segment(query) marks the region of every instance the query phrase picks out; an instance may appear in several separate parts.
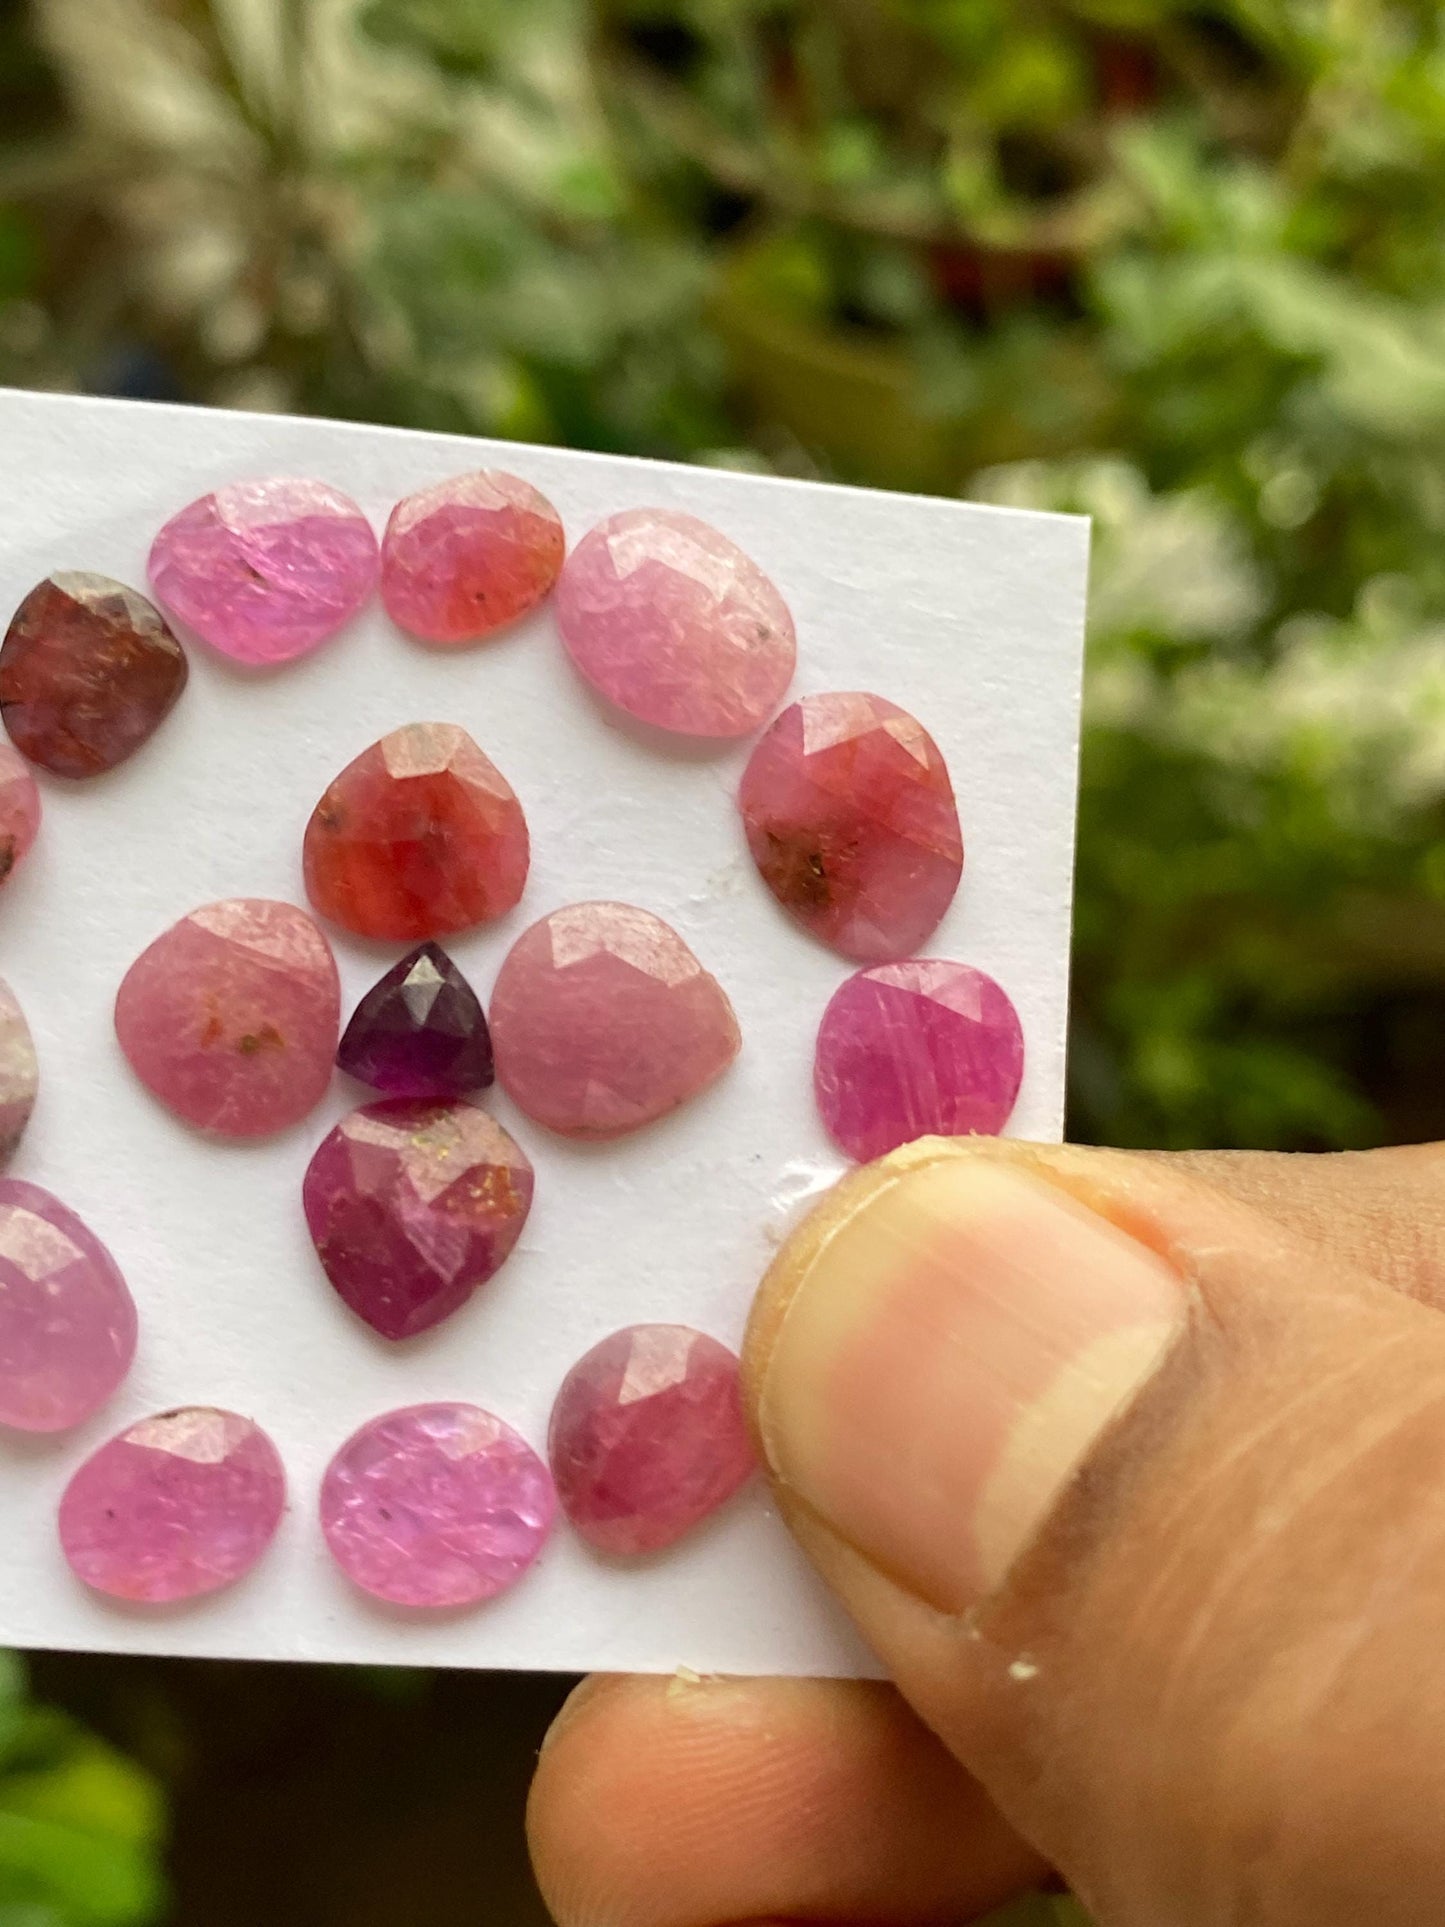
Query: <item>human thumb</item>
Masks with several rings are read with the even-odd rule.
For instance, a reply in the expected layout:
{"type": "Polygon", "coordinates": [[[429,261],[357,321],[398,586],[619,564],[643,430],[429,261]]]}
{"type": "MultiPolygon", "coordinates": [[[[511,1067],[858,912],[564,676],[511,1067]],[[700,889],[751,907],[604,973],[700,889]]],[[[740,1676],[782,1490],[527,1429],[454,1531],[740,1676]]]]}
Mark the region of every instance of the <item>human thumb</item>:
{"type": "Polygon", "coordinates": [[[1317,1248],[1202,1183],[1143,1156],[926,1140],[854,1175],[791,1240],[769,1273],[754,1313],[746,1363],[759,1435],[786,1517],[919,1713],[1107,1927],[1439,1927],[1445,1899],[1445,1318],[1322,1256],[1317,1248]]]}

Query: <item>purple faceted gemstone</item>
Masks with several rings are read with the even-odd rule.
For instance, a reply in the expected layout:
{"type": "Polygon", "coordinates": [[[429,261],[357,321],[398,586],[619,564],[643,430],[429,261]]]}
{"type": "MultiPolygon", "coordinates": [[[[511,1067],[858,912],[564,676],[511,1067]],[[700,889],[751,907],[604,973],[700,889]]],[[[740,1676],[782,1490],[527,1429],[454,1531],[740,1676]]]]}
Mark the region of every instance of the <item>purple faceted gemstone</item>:
{"type": "Polygon", "coordinates": [[[365,1084],[394,1097],[460,1096],[492,1084],[494,1075],[492,1046],[482,1005],[469,983],[441,947],[429,941],[418,947],[378,981],[360,1002],[342,1038],[337,1055],[338,1067],[365,1084]]]}

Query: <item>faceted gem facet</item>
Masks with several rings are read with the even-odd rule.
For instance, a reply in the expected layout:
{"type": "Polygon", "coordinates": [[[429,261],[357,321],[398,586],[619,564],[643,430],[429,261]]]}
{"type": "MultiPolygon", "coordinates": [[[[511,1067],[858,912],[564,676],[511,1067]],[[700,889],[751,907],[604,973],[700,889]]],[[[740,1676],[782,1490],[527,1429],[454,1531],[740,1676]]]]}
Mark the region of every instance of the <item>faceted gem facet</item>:
{"type": "Polygon", "coordinates": [[[293,905],[261,899],[234,899],[201,907],[155,941],[132,965],[119,989],[115,1017],[118,1039],[134,1070],[148,1089],[189,1124],[226,1137],[247,1138],[272,1134],[302,1119],[316,1106],[330,1081],[340,1022],[340,989],[335,962],[325,936],[307,914],[293,905]]]}
{"type": "Polygon", "coordinates": [[[403,1408],[372,1420],[341,1447],[324,1476],[320,1507],[323,1532],[336,1564],[358,1587],[385,1601],[409,1607],[454,1608],[481,1603],[512,1587],[537,1558],[550,1532],[555,1514],[555,1493],[545,1464],[513,1429],[487,1411],[464,1403],[436,1403],[403,1408]]]}
{"type": "Polygon", "coordinates": [[[85,778],[116,767],[144,744],[175,705],[187,684],[188,666],[184,652],[158,610],[146,599],[119,582],[98,574],[68,572],[51,575],[30,592],[18,608],[0,647],[0,715],[12,740],[29,760],[64,778],[85,778]]]}
{"type": "Polygon", "coordinates": [[[75,1214],[42,1188],[16,1179],[0,1179],[0,1424],[28,1432],[49,1433],[76,1425],[96,1411],[118,1387],[132,1363],[138,1337],[135,1305],[112,1255],[75,1214]]]}
{"type": "Polygon", "coordinates": [[[623,903],[583,903],[555,912],[523,933],[504,961],[492,996],[491,1021],[498,1076],[505,1090],[528,1115],[566,1136],[615,1138],[667,1114],[712,1082],[734,1058],[740,1045],[739,1027],[726,994],[675,931],[653,914],[623,903]]]}
{"type": "Polygon", "coordinates": [[[336,1061],[346,1073],[392,1097],[457,1097],[492,1084],[494,1075],[492,1049],[483,1007],[469,983],[440,946],[426,942],[384,975],[360,1002],[342,1037],[336,1061]]]}
{"type": "Polygon", "coordinates": [[[285,1507],[285,1477],[279,1456],[268,1435],[250,1420],[227,1411],[191,1406],[140,1420],[99,1448],[73,1475],[59,1503],[59,1534],[64,1555],[77,1576],[93,1589],[122,1600],[157,1604],[200,1597],[230,1585],[255,1566],[275,1535],[285,1507]]]}
{"type": "Polygon", "coordinates": [[[0,884],[8,878],[33,845],[40,824],[41,805],[38,787],[25,759],[8,743],[0,742],[0,884]]]}
{"type": "Polygon", "coordinates": [[[486,637],[532,609],[551,592],[564,558],[565,540],[561,519],[552,504],[531,484],[502,470],[483,470],[450,479],[401,500],[392,511],[382,543],[381,586],[383,603],[393,620],[411,635],[439,645],[454,646],[486,637]]]}
{"type": "Polygon", "coordinates": [[[738,799],[752,856],[774,896],[805,928],[848,957],[869,963],[905,957],[929,937],[953,899],[962,873],[963,849],[953,791],[944,760],[927,731],[905,710],[865,693],[808,696],[784,711],[754,748],[742,780],[738,799]]]}
{"type": "Polygon", "coordinates": [[[307,892],[318,911],[360,936],[409,942],[457,931],[503,914],[519,901],[530,865],[529,837],[521,806],[507,781],[464,730],[449,724],[413,724],[392,732],[348,765],[325,792],[307,827],[303,851],[307,892]]]}
{"type": "Polygon", "coordinates": [[[732,1496],[753,1472],[755,1460],[743,1413],[737,1357],[716,1340],[681,1325],[645,1324],[618,1331],[593,1348],[569,1371],[555,1402],[549,1428],[549,1457],[561,1504],[572,1525],[591,1545],[611,1555],[637,1555],[671,1545],[732,1496]]]}
{"type": "Polygon", "coordinates": [[[839,1148],[860,1161],[868,1161],[923,1135],[997,1134],[1005,1125],[1016,1101],[1023,1073],[1024,1047],[1019,1019],[1010,998],[992,978],[970,966],[942,960],[914,959],[861,971],[841,985],[827,1006],[818,1035],[815,1062],[815,1091],[825,1126],[839,1148]]]}
{"type": "Polygon", "coordinates": [[[303,655],[339,630],[366,603],[376,584],[380,554],[374,532],[357,504],[337,489],[317,480],[284,478],[231,484],[192,502],[164,525],[152,544],[149,577],[163,606],[220,652],[249,665],[278,664],[303,655]]]}
{"type": "Polygon", "coordinates": [[[531,1164],[516,1142],[488,1114],[466,1103],[393,1099],[361,1108],[342,1120],[316,1151],[305,1177],[302,1204],[323,1269],[343,1301],[383,1337],[397,1341],[427,1330],[455,1312],[503,1263],[516,1243],[531,1207],[534,1180],[531,1164]]]}
{"type": "Polygon", "coordinates": [[[29,1026],[18,1000],[9,986],[0,980],[0,1163],[8,1158],[18,1143],[32,1114],[38,1092],[38,1059],[29,1026]]]}
{"type": "Polygon", "coordinates": [[[613,515],[592,529],[568,557],[557,590],[557,617],[564,643],[581,675],[614,704],[647,723],[688,736],[728,738],[749,734],[773,711],[792,678],[797,651],[793,621],[781,594],[763,571],[726,536],[689,513],[660,509],[634,509],[613,515]]]}

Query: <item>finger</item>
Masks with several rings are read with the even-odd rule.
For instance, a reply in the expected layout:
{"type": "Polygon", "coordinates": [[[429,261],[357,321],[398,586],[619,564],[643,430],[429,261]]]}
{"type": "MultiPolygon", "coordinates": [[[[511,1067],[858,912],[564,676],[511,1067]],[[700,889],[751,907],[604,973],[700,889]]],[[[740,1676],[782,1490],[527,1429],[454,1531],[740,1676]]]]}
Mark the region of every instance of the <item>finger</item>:
{"type": "Polygon", "coordinates": [[[586,1683],[563,1711],[540,1761],[529,1810],[529,1832],[539,1884],[560,1927],[710,1927],[711,1923],[768,1919],[917,1923],[968,1920],[1038,1880],[1043,1870],[956,1762],[891,1689],[871,1682],[678,1678],[600,1678],[586,1683]]]}
{"type": "Polygon", "coordinates": [[[1063,1871],[1105,1927],[1358,1927],[1411,1927],[1445,1918],[1445,1864],[1435,1820],[1445,1796],[1445,1669],[1437,1659],[1445,1586],[1445,1322],[1218,1189],[1149,1157],[937,1142],[912,1147],[849,1180],[781,1253],[757,1306],[747,1359],[763,1445],[804,1544],[918,1709],[1026,1837],[1063,1871]]]}

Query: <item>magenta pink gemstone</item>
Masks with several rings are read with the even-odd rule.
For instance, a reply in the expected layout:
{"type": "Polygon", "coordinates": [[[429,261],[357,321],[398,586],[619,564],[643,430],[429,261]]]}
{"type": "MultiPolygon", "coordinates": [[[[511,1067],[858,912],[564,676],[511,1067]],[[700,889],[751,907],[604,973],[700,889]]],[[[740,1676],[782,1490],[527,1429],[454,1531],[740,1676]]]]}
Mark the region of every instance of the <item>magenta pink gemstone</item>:
{"type": "Polygon", "coordinates": [[[326,1276],[346,1304],[385,1338],[398,1341],[429,1329],[459,1309],[500,1267],[514,1248],[531,1206],[534,1183],[532,1164],[508,1133],[484,1111],[457,1101],[394,1099],[363,1107],[343,1120],[318,1148],[304,1179],[303,1204],[309,1229],[326,1276]]]}
{"type": "Polygon", "coordinates": [[[817,1038],[814,1087],[825,1126],[838,1147],[860,1161],[869,1161],[921,1136],[996,1135],[1006,1124],[1018,1095],[1025,1061],[1022,1031],[1012,1001],[992,978],[968,965],[935,959],[914,959],[861,971],[842,985],[827,1005],[817,1038]]]}
{"type": "Polygon", "coordinates": [[[576,547],[563,568],[557,595],[557,617],[564,643],[582,676],[615,705],[650,725],[694,737],[729,738],[750,734],[771,714],[792,679],[797,651],[793,621],[781,594],[763,571],[726,536],[691,514],[663,509],[635,509],[613,515],[592,529],[576,547]]]}
{"type": "Polygon", "coordinates": [[[9,742],[0,742],[0,884],[9,877],[33,845],[40,825],[41,805],[37,784],[25,758],[9,742]]]}
{"type": "Polygon", "coordinates": [[[115,1017],[118,1039],[134,1070],[148,1089],[188,1123],[224,1137],[247,1138],[272,1134],[302,1119],[316,1106],[329,1084],[340,1025],[340,988],[335,962],[326,939],[309,915],[292,905],[261,899],[235,899],[199,908],[154,942],[129,969],[118,994],[115,1017]]]}
{"type": "Polygon", "coordinates": [[[736,1019],[725,993],[674,930],[648,911],[617,903],[583,903],[555,912],[522,934],[502,964],[491,1002],[492,1040],[498,1079],[526,1114],[566,1136],[613,1138],[653,1121],[681,1105],[720,1075],[737,1053],[741,1041],[736,1019]]]}
{"type": "Polygon", "coordinates": [[[864,694],[830,694],[803,698],[782,713],[756,745],[743,776],[738,799],[751,853],[773,895],[806,929],[845,955],[869,963],[905,957],[928,938],[955,897],[963,867],[963,848],[953,790],[944,760],[930,735],[909,713],[882,699],[864,694]]]}
{"type": "Polygon", "coordinates": [[[617,1331],[588,1352],[568,1373],[555,1402],[550,1422],[548,1453],[561,1505],[576,1531],[598,1550],[615,1555],[637,1555],[670,1546],[728,1500],[749,1477],[756,1463],[743,1414],[737,1357],[716,1340],[681,1325],[643,1324],[617,1331]]]}
{"type": "Polygon", "coordinates": [[[59,1505],[61,1548],[77,1576],[95,1590],[126,1601],[161,1603],[197,1598],[229,1586],[254,1567],[273,1539],[285,1507],[285,1474],[273,1442],[254,1422],[227,1411],[195,1406],[171,1411],[136,1422],[89,1457],[70,1480],[59,1505]]]}
{"type": "Polygon", "coordinates": [[[38,1093],[38,1059],[29,1026],[18,1000],[8,985],[0,980],[0,1163],[8,1158],[19,1142],[32,1114],[38,1093]]]}
{"type": "Polygon", "coordinates": [[[28,1432],[50,1433],[76,1425],[99,1409],[121,1384],[135,1355],[138,1315],[130,1294],[112,1255],[73,1211],[40,1187],[15,1179],[0,1179],[0,1424],[28,1432]]]}
{"type": "Polygon", "coordinates": [[[551,592],[563,562],[566,542],[560,517],[550,501],[528,482],[499,469],[460,475],[403,499],[393,510],[382,543],[381,586],[383,603],[393,620],[411,635],[442,646],[455,646],[484,638],[530,611],[551,592]]]}
{"type": "Polygon", "coordinates": [[[379,553],[374,531],[358,506],[340,491],[318,480],[284,478],[232,484],[196,500],[166,523],[154,540],[149,559],[150,581],[164,607],[220,652],[249,665],[274,665],[301,656],[335,633],[361,609],[377,583],[379,553]]]}
{"type": "Polygon", "coordinates": [[[546,1466],[514,1430],[485,1410],[463,1402],[415,1405],[383,1415],[362,1427],[336,1454],[323,1479],[320,1508],[323,1533],[339,1568],[359,1587],[380,1599],[403,1606],[436,1609],[470,1606],[490,1599],[511,1587],[535,1561],[552,1529],[556,1498],[546,1466]]]}

